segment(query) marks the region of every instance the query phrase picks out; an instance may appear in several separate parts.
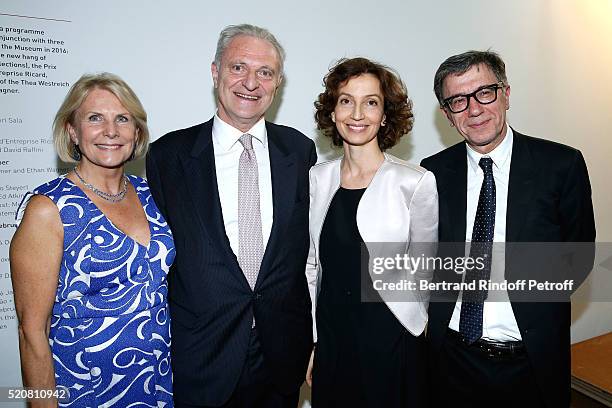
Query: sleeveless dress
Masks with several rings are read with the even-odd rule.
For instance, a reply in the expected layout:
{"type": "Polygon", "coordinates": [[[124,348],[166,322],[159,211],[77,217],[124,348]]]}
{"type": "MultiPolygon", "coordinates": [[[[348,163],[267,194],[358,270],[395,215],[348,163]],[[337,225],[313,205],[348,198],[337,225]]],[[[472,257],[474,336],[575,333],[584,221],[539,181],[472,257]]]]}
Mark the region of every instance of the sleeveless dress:
{"type": "Polygon", "coordinates": [[[319,246],[322,272],[321,289],[317,301],[316,320],[318,337],[313,369],[312,406],[316,408],[350,407],[355,408],[426,408],[427,381],[426,346],[424,336],[415,337],[405,329],[374,290],[369,274],[361,272],[362,261],[367,265],[367,256],[361,252],[362,239],[356,221],[357,208],[366,189],[348,189],[340,187],[332,199],[322,227],[319,246]],[[376,302],[362,302],[362,289],[368,291],[363,298],[380,300],[376,302]]]}
{"type": "Polygon", "coordinates": [[[174,245],[171,231],[152,198],[146,180],[136,176],[128,177],[135,189],[146,214],[151,234],[149,247],[141,245],[117,228],[86,195],[83,191],[64,175],[37,188],[24,198],[24,203],[34,194],[46,195],[57,205],[64,228],[64,251],[60,266],[58,286],[52,313],[49,341],[53,355],[57,387],[68,389],[69,399],[60,401],[60,407],[172,407],[172,378],[170,354],[170,317],[167,304],[167,274],[175,256],[174,245]]]}

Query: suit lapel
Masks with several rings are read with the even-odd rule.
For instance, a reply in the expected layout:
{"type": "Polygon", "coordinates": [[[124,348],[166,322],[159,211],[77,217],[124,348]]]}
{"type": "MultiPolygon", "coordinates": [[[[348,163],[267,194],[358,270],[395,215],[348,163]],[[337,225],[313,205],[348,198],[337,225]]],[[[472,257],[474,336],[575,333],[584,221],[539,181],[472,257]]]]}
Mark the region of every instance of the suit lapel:
{"type": "MultiPolygon", "coordinates": [[[[507,243],[520,242],[520,234],[524,226],[533,196],[536,170],[526,141],[526,137],[513,130],[514,136],[509,178],[506,220],[506,259],[505,278],[511,280],[514,272],[509,261],[513,259],[513,246],[507,243]]],[[[532,304],[518,301],[514,301],[514,293],[509,293],[511,303],[521,334],[525,338],[526,334],[524,330],[532,315],[532,304]]]]}
{"type": "Polygon", "coordinates": [[[506,242],[515,242],[519,241],[520,233],[524,225],[524,221],[527,219],[526,214],[529,209],[534,190],[536,168],[533,164],[533,161],[524,136],[514,131],[513,147],[509,179],[507,208],[506,221],[506,242]]]}
{"type": "Polygon", "coordinates": [[[444,188],[447,199],[445,200],[446,224],[450,226],[450,233],[449,242],[465,242],[466,226],[467,188],[467,155],[465,149],[465,143],[459,145],[446,166],[446,170],[447,174],[442,179],[445,183],[444,188]]]}
{"type": "Polygon", "coordinates": [[[266,122],[267,133],[269,148],[273,202],[273,224],[260,269],[258,280],[259,283],[267,272],[268,273],[274,256],[279,250],[278,246],[282,244],[282,237],[287,226],[289,218],[292,212],[296,196],[297,170],[295,163],[295,153],[289,151],[282,138],[282,134],[277,131],[273,126],[266,122]]]}
{"type": "Polygon", "coordinates": [[[227,237],[225,230],[218,189],[213,146],[212,141],[212,119],[204,124],[195,141],[189,157],[182,163],[188,180],[193,180],[189,187],[191,192],[194,209],[193,213],[217,249],[226,259],[226,265],[239,276],[240,280],[248,285],[240,269],[227,237]]]}

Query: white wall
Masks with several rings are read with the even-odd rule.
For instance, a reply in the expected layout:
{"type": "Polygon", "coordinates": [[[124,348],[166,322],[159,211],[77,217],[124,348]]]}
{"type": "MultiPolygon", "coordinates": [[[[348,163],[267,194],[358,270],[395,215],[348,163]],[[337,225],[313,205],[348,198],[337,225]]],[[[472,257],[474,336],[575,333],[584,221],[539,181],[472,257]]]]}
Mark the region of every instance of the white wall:
{"type": "MultiPolygon", "coordinates": [[[[296,127],[317,141],[321,160],[333,156],[328,141],[319,139],[312,118],[314,98],[322,89],[321,80],[331,63],[341,57],[362,55],[378,60],[400,71],[415,105],[416,121],[414,130],[392,152],[415,163],[460,139],[440,115],[432,89],[433,73],[447,56],[470,49],[494,49],[505,58],[511,90],[510,124],[524,133],[569,144],[583,151],[590,171],[599,242],[612,240],[612,205],[609,184],[612,143],[607,135],[612,125],[612,3],[608,0],[515,0],[511,2],[476,0],[423,2],[392,0],[377,1],[350,0],[295,2],[269,0],[265,3],[239,0],[225,3],[188,0],[171,2],[144,0],[93,2],[2,0],[0,13],[66,20],[71,22],[55,21],[0,15],[0,26],[45,29],[46,35],[65,40],[69,55],[52,55],[58,70],[48,71],[51,77],[73,83],[83,72],[110,71],[119,74],[133,87],[147,109],[154,140],[168,131],[207,120],[215,112],[210,66],[218,33],[227,24],[248,22],[269,28],[287,49],[286,80],[271,120],[296,127]]],[[[32,87],[14,95],[0,95],[0,117],[21,117],[22,124],[0,123],[0,136],[50,138],[50,122],[67,89],[32,87]]],[[[575,342],[612,330],[612,303],[593,302],[575,306],[572,338],[575,342]]],[[[0,341],[3,350],[0,365],[0,385],[17,385],[19,378],[14,320],[0,331],[0,341]]],[[[55,155],[47,145],[42,153],[2,153],[0,160],[10,159],[15,166],[37,165],[56,166],[55,155]]],[[[28,184],[30,189],[55,175],[53,169],[47,174],[0,174],[2,184],[28,184]]],[[[0,242],[10,239],[13,229],[0,228],[0,242]]],[[[0,279],[0,290],[10,291],[9,279],[0,279]]],[[[0,276],[9,272],[7,261],[0,262],[0,276]]],[[[8,246],[0,244],[0,257],[7,258],[8,246]]],[[[0,217],[0,223],[12,223],[11,217],[0,217]]],[[[591,282],[585,290],[597,290],[591,282]]]]}

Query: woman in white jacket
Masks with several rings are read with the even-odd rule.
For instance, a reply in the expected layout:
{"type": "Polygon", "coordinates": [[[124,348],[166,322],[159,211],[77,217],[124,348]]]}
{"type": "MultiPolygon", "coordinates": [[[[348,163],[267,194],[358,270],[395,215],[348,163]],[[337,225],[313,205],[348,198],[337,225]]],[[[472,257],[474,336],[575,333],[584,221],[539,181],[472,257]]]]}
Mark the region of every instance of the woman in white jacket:
{"type": "Polygon", "coordinates": [[[424,332],[427,321],[428,292],[420,289],[420,281],[430,281],[432,271],[425,268],[408,268],[395,260],[431,256],[435,250],[438,222],[438,199],[434,175],[419,166],[410,164],[384,152],[411,130],[413,122],[412,104],[400,77],[387,67],[364,58],[341,59],[324,78],[325,90],[315,103],[317,127],[337,145],[343,147],[344,157],[314,166],[310,173],[310,232],[311,246],[306,272],[313,303],[315,346],[306,379],[312,386],[312,407],[420,407],[426,405],[427,371],[424,332]]]}

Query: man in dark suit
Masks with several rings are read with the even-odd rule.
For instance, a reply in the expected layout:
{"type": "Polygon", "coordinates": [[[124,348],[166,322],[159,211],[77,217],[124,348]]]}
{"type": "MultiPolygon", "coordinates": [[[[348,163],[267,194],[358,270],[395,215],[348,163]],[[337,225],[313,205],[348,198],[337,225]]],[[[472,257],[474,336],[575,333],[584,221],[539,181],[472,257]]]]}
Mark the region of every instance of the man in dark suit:
{"type": "MultiPolygon", "coordinates": [[[[439,193],[439,238],[441,247],[450,242],[477,242],[481,244],[530,242],[530,248],[545,247],[544,243],[593,242],[596,237],[589,179],[584,159],[578,150],[556,143],[523,135],[509,127],[506,122],[506,112],[509,108],[510,87],[506,78],[504,61],[494,52],[469,51],[449,58],[441,64],[435,75],[434,89],[443,112],[465,141],[423,160],[421,164],[435,174],[439,193]]],[[[435,407],[568,407],[570,391],[570,298],[563,302],[538,302],[520,301],[518,296],[508,291],[505,302],[484,301],[482,297],[468,290],[432,295],[429,311],[429,328],[431,371],[435,407]]],[[[492,279],[497,274],[511,282],[516,276],[525,276],[525,271],[513,266],[519,256],[506,250],[498,251],[490,246],[487,252],[480,252],[490,258],[481,279],[492,279]]],[[[592,266],[592,259],[569,267],[578,284],[592,266]]],[[[529,271],[528,276],[538,279],[539,269],[529,271]]],[[[435,279],[439,281],[448,278],[440,273],[435,279]]]]}
{"type": "Polygon", "coordinates": [[[172,366],[174,378],[174,397],[176,407],[295,407],[312,347],[310,300],[304,271],[308,249],[308,170],[317,161],[314,143],[297,130],[265,121],[264,117],[282,80],[284,51],[272,34],[265,29],[245,24],[227,27],[221,32],[214,61],[211,68],[218,104],[217,114],[207,122],[167,134],[152,144],[147,160],[147,173],[153,196],[172,229],[177,255],[169,274],[170,306],[172,322],[172,366]]]}

